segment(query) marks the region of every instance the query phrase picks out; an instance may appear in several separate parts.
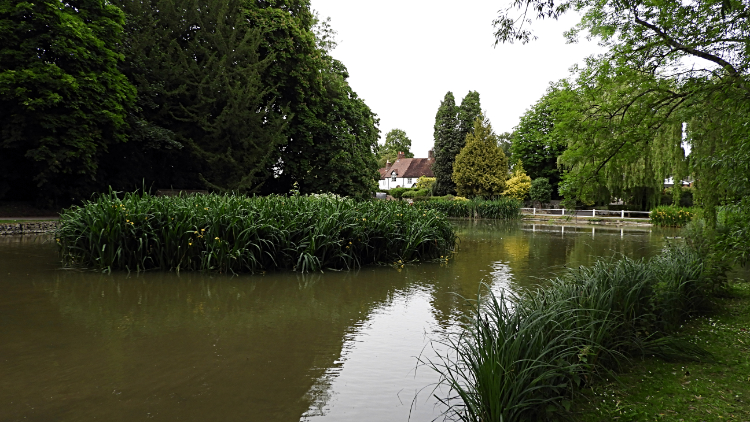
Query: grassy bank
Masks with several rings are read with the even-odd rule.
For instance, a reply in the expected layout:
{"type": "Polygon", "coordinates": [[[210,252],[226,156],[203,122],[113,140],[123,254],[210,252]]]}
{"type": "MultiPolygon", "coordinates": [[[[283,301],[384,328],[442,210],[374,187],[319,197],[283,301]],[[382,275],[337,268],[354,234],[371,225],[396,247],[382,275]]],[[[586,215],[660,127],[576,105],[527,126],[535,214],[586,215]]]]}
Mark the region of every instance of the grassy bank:
{"type": "Polygon", "coordinates": [[[450,352],[431,365],[441,374],[442,383],[451,389],[452,395],[448,401],[450,418],[468,421],[516,421],[543,420],[567,414],[576,391],[608,378],[629,365],[629,359],[650,356],[697,361],[709,357],[701,346],[687,339],[672,336],[686,319],[708,308],[710,296],[717,286],[716,276],[693,250],[683,246],[673,246],[651,260],[600,261],[592,267],[573,270],[563,277],[550,281],[546,287],[514,296],[488,297],[461,334],[447,339],[450,352]]]}
{"type": "Polygon", "coordinates": [[[148,270],[210,270],[222,272],[258,272],[279,269],[291,269],[304,272],[326,269],[348,269],[370,264],[434,260],[447,257],[454,249],[456,237],[450,224],[439,211],[415,208],[396,201],[358,201],[327,195],[250,197],[235,195],[197,195],[178,197],[156,197],[145,194],[125,194],[120,197],[112,193],[62,212],[56,236],[65,262],[69,265],[106,269],[148,270]]]}
{"type": "Polygon", "coordinates": [[[424,210],[434,210],[442,213],[449,217],[458,218],[506,219],[507,220],[520,218],[522,203],[516,199],[510,198],[501,198],[496,200],[482,200],[478,199],[470,200],[441,200],[419,201],[415,202],[414,206],[424,210]]]}
{"type": "Polygon", "coordinates": [[[694,422],[711,420],[750,421],[750,282],[731,284],[727,297],[717,298],[717,312],[709,317],[699,317],[686,324],[680,335],[699,344],[716,357],[716,361],[709,363],[683,362],[670,362],[654,358],[633,361],[626,371],[619,376],[619,382],[600,382],[582,391],[583,395],[577,399],[575,408],[571,413],[571,419],[584,422],[625,421],[676,421],[694,422]]]}

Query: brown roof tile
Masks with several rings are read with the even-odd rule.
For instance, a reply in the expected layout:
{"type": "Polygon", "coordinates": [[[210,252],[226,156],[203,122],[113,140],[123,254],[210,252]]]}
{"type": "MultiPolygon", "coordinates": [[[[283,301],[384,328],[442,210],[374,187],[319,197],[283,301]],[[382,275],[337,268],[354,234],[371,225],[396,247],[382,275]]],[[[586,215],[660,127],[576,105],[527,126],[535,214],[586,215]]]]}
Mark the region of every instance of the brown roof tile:
{"type": "Polygon", "coordinates": [[[395,161],[386,173],[386,168],[381,168],[380,170],[381,179],[383,179],[394,171],[396,172],[397,177],[416,178],[421,176],[434,177],[431,167],[434,162],[434,160],[427,158],[403,158],[395,161]]]}

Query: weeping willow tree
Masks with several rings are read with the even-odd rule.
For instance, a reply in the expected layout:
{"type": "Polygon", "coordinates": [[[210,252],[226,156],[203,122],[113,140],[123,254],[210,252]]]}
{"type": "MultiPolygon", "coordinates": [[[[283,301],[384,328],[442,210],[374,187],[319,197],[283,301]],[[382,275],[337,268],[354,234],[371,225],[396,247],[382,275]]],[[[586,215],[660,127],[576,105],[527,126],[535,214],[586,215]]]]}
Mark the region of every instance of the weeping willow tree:
{"type": "MultiPolygon", "coordinates": [[[[741,197],[750,192],[748,140],[749,118],[746,91],[716,78],[678,80],[655,73],[619,66],[612,59],[589,59],[586,67],[578,70],[577,80],[561,82],[569,89],[555,99],[555,107],[560,111],[555,131],[568,142],[568,148],[557,160],[566,172],[559,191],[570,203],[575,201],[587,204],[607,201],[613,198],[627,198],[646,207],[654,206],[661,197],[664,179],[671,177],[678,181],[691,177],[695,181],[697,201],[712,214],[715,206],[741,197]],[[691,149],[690,156],[686,156],[686,146],[691,149]]],[[[671,195],[678,197],[680,188],[676,183],[671,195]]]]}
{"type": "Polygon", "coordinates": [[[662,188],[664,177],[673,176],[677,180],[689,175],[695,179],[699,203],[711,213],[717,204],[735,201],[750,192],[750,122],[750,3],[738,0],[689,0],[678,2],[650,2],[642,0],[512,0],[495,21],[497,43],[530,42],[536,38],[531,29],[532,20],[556,19],[572,9],[581,13],[582,20],[565,35],[574,42],[582,32],[597,40],[606,51],[577,71],[575,80],[567,82],[571,89],[555,100],[560,111],[555,127],[567,139],[568,149],[557,161],[568,172],[559,188],[566,198],[589,202],[609,197],[621,197],[638,189],[651,190],[651,202],[662,188]],[[693,149],[688,157],[684,157],[683,141],[693,149]]]}

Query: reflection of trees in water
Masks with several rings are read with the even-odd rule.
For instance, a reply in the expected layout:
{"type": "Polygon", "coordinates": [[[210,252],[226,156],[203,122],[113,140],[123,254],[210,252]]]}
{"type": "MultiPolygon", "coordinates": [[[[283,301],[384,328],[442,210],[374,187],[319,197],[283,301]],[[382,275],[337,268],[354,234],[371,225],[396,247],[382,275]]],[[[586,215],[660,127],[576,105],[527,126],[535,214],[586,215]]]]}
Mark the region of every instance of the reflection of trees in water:
{"type": "MultiPolygon", "coordinates": [[[[385,283],[383,278],[393,270],[350,272],[319,274],[277,273],[264,276],[220,277],[191,273],[178,275],[173,273],[119,274],[106,275],[87,272],[59,272],[51,282],[35,282],[35,288],[46,292],[64,317],[105,340],[111,350],[106,358],[115,361],[118,367],[147,367],[154,356],[173,352],[174,359],[188,365],[196,365],[196,356],[220,356],[221,367],[237,367],[238,374],[228,373],[232,379],[244,375],[257,380],[254,392],[243,391],[241,395],[254,395],[253,400],[269,404],[265,417],[273,419],[297,419],[310,408],[321,408],[329,398],[330,374],[326,370],[336,365],[341,355],[347,333],[367,319],[372,311],[392,298],[394,289],[403,288],[400,277],[385,283]]],[[[239,394],[228,386],[214,385],[214,390],[228,389],[221,394],[239,394]]],[[[213,363],[203,362],[203,370],[207,372],[213,363]]],[[[259,418],[263,418],[263,409],[257,409],[259,418]]],[[[91,356],[95,361],[103,356],[91,356]]],[[[159,374],[169,379],[169,374],[159,374]]]]}
{"type": "Polygon", "coordinates": [[[556,226],[545,224],[530,224],[513,222],[477,221],[455,221],[460,241],[459,252],[440,274],[434,275],[433,310],[436,320],[445,328],[472,311],[474,305],[463,299],[476,299],[481,283],[488,283],[496,294],[502,289],[516,290],[526,287],[532,287],[564,272],[566,268],[592,265],[597,259],[615,256],[646,257],[656,254],[663,244],[662,234],[652,235],[649,228],[622,229],[618,228],[583,226],[556,226]]]}

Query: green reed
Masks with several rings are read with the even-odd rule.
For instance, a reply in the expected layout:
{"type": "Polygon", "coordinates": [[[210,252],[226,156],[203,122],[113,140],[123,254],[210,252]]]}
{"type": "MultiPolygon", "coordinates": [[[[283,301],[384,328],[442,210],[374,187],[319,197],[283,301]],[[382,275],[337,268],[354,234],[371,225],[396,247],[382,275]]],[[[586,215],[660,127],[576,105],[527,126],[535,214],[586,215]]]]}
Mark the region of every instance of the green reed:
{"type": "Polygon", "coordinates": [[[507,220],[520,218],[522,203],[514,198],[507,198],[503,197],[495,200],[439,200],[415,202],[414,206],[427,210],[437,210],[449,217],[458,218],[506,219],[507,220]]]}
{"type": "Polygon", "coordinates": [[[485,302],[460,334],[446,339],[449,352],[429,364],[441,374],[441,383],[450,387],[450,398],[444,400],[449,418],[466,421],[518,421],[545,420],[563,414],[576,390],[599,378],[610,377],[632,357],[656,355],[666,359],[710,359],[701,348],[690,342],[670,336],[686,318],[704,308],[715,284],[710,280],[698,255],[685,247],[672,247],[649,261],[628,259],[601,261],[589,268],[580,268],[550,282],[547,287],[515,295],[503,293],[498,297],[491,294],[479,300],[485,302]]]}
{"type": "Polygon", "coordinates": [[[450,255],[455,246],[456,236],[450,224],[438,211],[418,209],[396,201],[360,201],[328,195],[250,197],[239,195],[195,195],[176,197],[156,197],[141,193],[110,193],[62,212],[56,236],[65,264],[103,269],[149,270],[209,270],[227,273],[256,272],[280,269],[289,269],[305,272],[327,269],[350,269],[369,264],[437,260],[450,255]]]}

